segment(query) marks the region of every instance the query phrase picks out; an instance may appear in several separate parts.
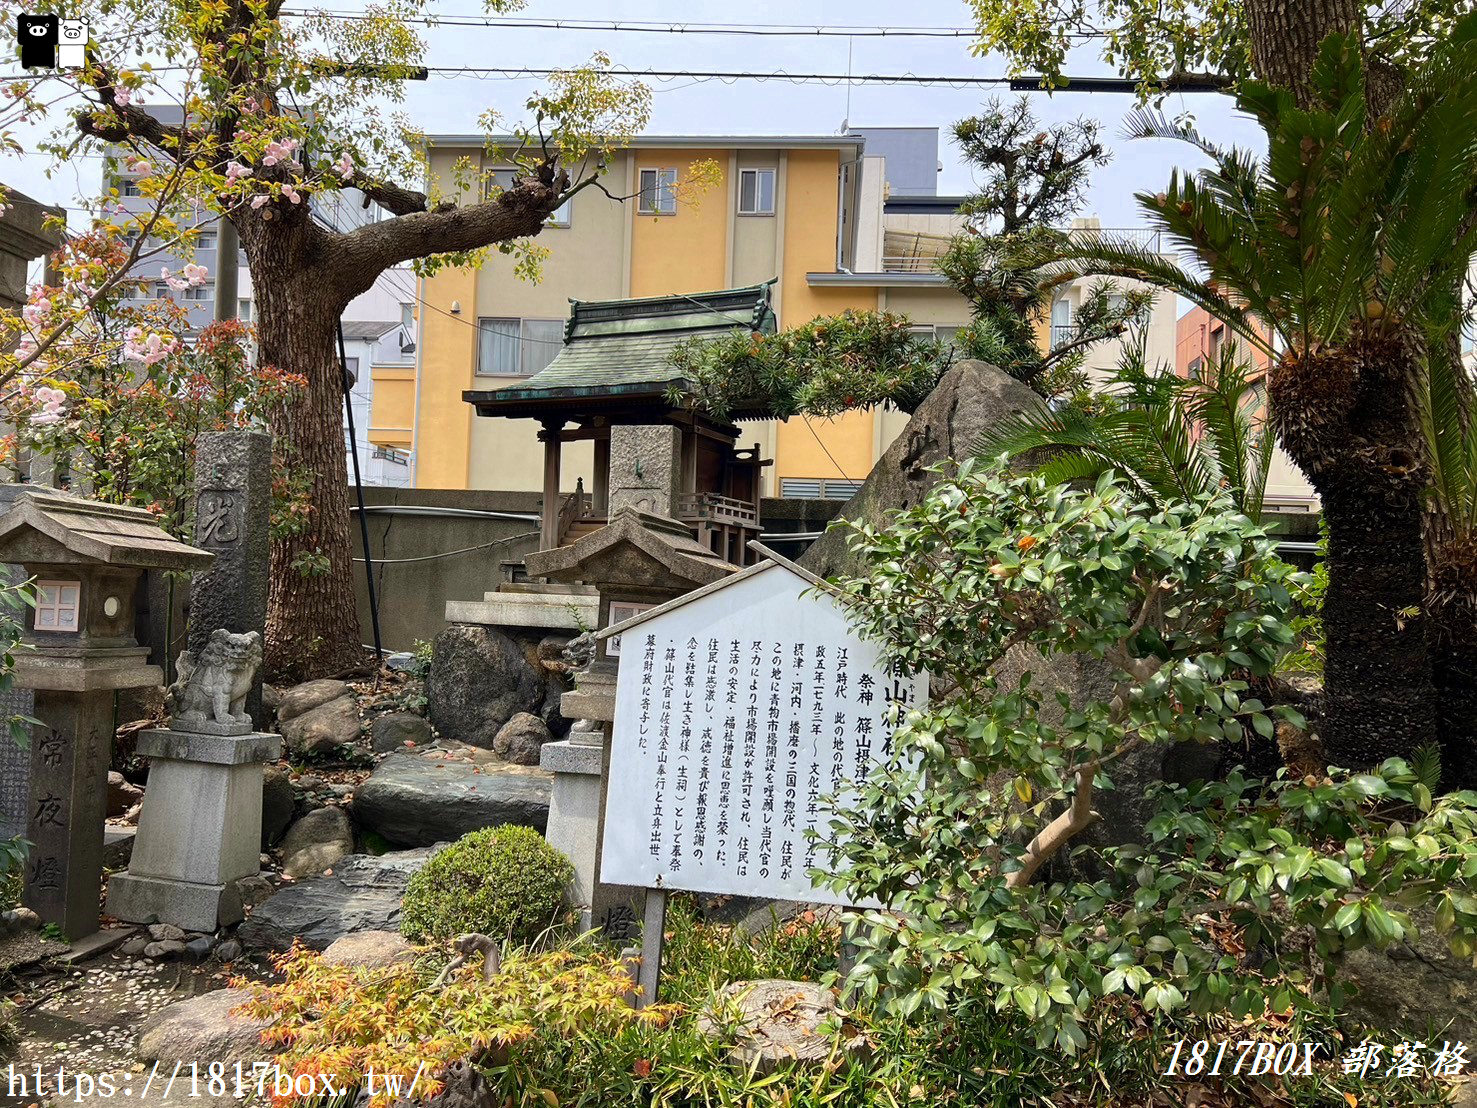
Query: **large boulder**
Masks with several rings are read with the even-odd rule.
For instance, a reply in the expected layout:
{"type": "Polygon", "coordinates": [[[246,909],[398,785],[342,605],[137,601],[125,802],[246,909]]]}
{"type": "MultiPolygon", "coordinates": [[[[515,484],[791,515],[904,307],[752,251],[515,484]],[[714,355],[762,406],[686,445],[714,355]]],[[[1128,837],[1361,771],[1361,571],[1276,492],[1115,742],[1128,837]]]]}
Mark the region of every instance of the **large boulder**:
{"type": "MultiPolygon", "coordinates": [[[[961,460],[974,456],[981,434],[1012,415],[1041,408],[1043,401],[1030,387],[986,363],[970,360],[955,365],[913,415],[905,429],[873,467],[871,473],[837,518],[880,525],[890,512],[918,504],[939,478],[929,468],[946,460],[961,460]]],[[[847,532],[842,528],[824,533],[799,560],[800,564],[823,577],[853,573],[858,567],[847,548],[847,532]]]]}
{"type": "Polygon", "coordinates": [[[182,1062],[187,1066],[192,1062],[205,1059],[231,1066],[238,1062],[247,1065],[270,1057],[271,1051],[261,1043],[261,1034],[271,1023],[235,1013],[236,1009],[252,997],[248,989],[225,989],[206,993],[164,1008],[145,1019],[140,1029],[136,1053],[145,1061],[182,1062]]]}
{"type": "MultiPolygon", "coordinates": [[[[783,1067],[818,1069],[830,1060],[837,1041],[822,1030],[824,1025],[837,1023],[838,1006],[832,991],[812,982],[766,979],[730,983],[716,994],[713,1011],[699,1018],[698,1031],[720,1041],[732,1031],[736,1035],[728,1057],[736,1068],[765,1075],[783,1067]]],[[[870,1051],[870,1040],[860,1034],[841,1037],[841,1063],[864,1059],[870,1051]]]]}
{"type": "Polygon", "coordinates": [[[348,684],[341,681],[321,678],[298,685],[282,693],[277,708],[277,717],[280,724],[300,716],[315,708],[351,694],[348,684]]]}
{"type": "Polygon", "coordinates": [[[549,676],[537,660],[537,642],[526,643],[487,626],[456,624],[436,635],[427,687],[429,720],[442,736],[489,749],[501,727],[519,712],[538,713],[545,702],[549,676]]]}
{"type": "Polygon", "coordinates": [[[240,927],[236,937],[250,948],[286,952],[297,938],[311,949],[324,950],[348,934],[371,931],[400,931],[401,902],[408,878],[424,864],[435,850],[424,848],[381,855],[353,855],[340,859],[331,875],[311,878],[284,887],[257,908],[240,927]]]}
{"type": "Polygon", "coordinates": [[[415,947],[398,932],[382,931],[364,931],[347,935],[335,941],[322,953],[323,964],[347,966],[354,968],[380,968],[412,961],[415,956],[415,947]]]}
{"type": "Polygon", "coordinates": [[[542,745],[552,740],[550,730],[540,717],[527,713],[517,713],[501,728],[494,739],[492,750],[510,762],[525,766],[539,766],[542,745]]]}
{"type": "Polygon", "coordinates": [[[1339,976],[1341,982],[1357,987],[1346,1009],[1370,1026],[1415,1034],[1424,1031],[1428,1025],[1440,1030],[1439,1038],[1470,1043],[1477,1037],[1477,973],[1470,960],[1456,957],[1435,927],[1433,910],[1423,910],[1412,913],[1419,932],[1414,939],[1395,944],[1382,953],[1368,947],[1345,954],[1339,976]]]}
{"type": "Polygon", "coordinates": [[[390,842],[411,847],[452,841],[473,830],[509,823],[533,827],[542,833],[547,825],[552,775],[544,770],[512,765],[482,765],[445,756],[405,752],[390,754],[355,793],[354,808],[358,821],[390,842]]]}
{"type": "Polygon", "coordinates": [[[300,756],[323,755],[356,742],[360,735],[361,727],[357,702],[352,695],[345,695],[314,707],[280,725],[284,743],[293,754],[300,756]]]}
{"type": "Polygon", "coordinates": [[[330,806],[311,811],[293,824],[283,839],[281,847],[283,874],[293,878],[300,878],[323,873],[353,851],[353,835],[349,818],[342,809],[330,806]]]}
{"type": "Polygon", "coordinates": [[[295,798],[288,770],[280,765],[273,764],[264,767],[263,780],[261,848],[265,850],[280,838],[291,822],[295,807],[295,798]]]}
{"type": "Polygon", "coordinates": [[[402,749],[408,741],[415,746],[426,746],[432,738],[431,725],[422,717],[406,710],[380,714],[371,723],[371,737],[373,750],[377,753],[384,753],[402,749]]]}

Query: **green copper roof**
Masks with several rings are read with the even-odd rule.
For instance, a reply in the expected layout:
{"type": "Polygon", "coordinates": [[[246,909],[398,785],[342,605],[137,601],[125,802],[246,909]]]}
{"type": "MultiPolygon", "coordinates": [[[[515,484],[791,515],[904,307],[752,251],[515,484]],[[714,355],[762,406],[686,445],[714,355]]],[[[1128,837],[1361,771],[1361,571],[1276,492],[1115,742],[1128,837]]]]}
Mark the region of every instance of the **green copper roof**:
{"type": "Polygon", "coordinates": [[[677,345],[695,336],[716,337],[737,328],[773,333],[772,283],[703,293],[606,301],[572,301],[562,350],[548,366],[528,379],[498,389],[465,391],[462,397],[484,415],[528,416],[537,405],[566,410],[582,401],[652,398],[664,395],[672,386],[685,387],[685,382],[668,362],[677,345]]]}

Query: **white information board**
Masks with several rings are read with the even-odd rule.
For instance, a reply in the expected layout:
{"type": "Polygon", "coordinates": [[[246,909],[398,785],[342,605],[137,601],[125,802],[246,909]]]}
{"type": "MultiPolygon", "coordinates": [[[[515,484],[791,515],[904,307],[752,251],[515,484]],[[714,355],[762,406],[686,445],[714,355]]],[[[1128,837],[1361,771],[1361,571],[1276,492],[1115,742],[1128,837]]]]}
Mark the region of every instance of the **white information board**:
{"type": "Polygon", "coordinates": [[[819,798],[843,792],[846,782],[863,778],[875,760],[891,756],[890,708],[896,700],[911,707],[926,693],[925,678],[886,673],[875,647],[851,633],[838,602],[786,566],[771,563],[737,576],[623,629],[600,879],[605,883],[844,904],[835,892],[813,886],[809,871],[828,862],[826,849],[806,832],[829,836],[829,814],[819,798]]]}

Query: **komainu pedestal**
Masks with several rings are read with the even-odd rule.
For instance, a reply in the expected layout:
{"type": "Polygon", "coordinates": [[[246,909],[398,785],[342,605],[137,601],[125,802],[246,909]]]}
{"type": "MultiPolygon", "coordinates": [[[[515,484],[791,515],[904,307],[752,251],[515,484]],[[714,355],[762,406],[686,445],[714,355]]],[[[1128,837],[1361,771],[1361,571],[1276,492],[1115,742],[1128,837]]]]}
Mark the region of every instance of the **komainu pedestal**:
{"type": "Polygon", "coordinates": [[[281,736],[252,731],[243,706],[262,653],[258,634],[235,635],[217,629],[198,658],[188,654],[180,659],[181,680],[170,689],[170,702],[176,713],[170,727],[141,732],[136,751],[151,759],[149,779],[128,872],[114,876],[108,886],[107,913],[137,923],[166,922],[188,930],[209,932],[244,918],[234,882],[258,872],[261,829],[262,765],[281,756],[281,736]]]}

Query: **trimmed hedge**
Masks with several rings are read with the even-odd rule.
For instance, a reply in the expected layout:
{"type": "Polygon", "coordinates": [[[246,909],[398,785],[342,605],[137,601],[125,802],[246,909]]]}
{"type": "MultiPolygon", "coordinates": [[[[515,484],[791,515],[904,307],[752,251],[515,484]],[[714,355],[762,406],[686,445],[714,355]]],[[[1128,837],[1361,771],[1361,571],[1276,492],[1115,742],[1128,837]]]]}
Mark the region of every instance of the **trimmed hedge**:
{"type": "Polygon", "coordinates": [[[401,932],[412,941],[439,941],[474,931],[526,944],[560,918],[566,888],[573,877],[573,867],[567,857],[547,843],[537,831],[522,826],[504,825],[471,832],[435,856],[409,880],[403,902],[401,932]]]}

